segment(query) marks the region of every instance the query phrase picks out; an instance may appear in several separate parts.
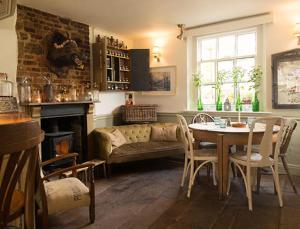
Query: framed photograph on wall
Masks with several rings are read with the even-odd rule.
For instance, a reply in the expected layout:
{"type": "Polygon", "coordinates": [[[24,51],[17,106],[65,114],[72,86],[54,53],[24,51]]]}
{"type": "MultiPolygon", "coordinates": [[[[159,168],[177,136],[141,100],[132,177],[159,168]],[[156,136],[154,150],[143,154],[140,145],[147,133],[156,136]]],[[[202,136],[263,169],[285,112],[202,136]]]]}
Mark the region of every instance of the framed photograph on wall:
{"type": "Polygon", "coordinates": [[[295,109],[300,108],[300,49],[294,49],[292,50],[272,55],[272,65],[273,85],[272,89],[273,89],[272,93],[273,99],[273,108],[278,109],[295,109]]]}
{"type": "Polygon", "coordinates": [[[16,7],[16,0],[0,0],[0,19],[3,19],[12,15],[13,15],[16,7]]]}
{"type": "Polygon", "coordinates": [[[150,91],[144,92],[142,92],[142,95],[175,95],[176,93],[176,66],[164,66],[162,67],[154,67],[150,68],[150,72],[149,77],[150,77],[149,81],[150,87],[150,91]]]}

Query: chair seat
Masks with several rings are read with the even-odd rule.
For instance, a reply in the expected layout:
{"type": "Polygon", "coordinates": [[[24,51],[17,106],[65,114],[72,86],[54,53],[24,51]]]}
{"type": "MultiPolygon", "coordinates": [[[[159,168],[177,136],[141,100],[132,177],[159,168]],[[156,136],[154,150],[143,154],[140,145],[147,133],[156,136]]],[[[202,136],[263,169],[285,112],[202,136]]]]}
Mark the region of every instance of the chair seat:
{"type": "Polygon", "coordinates": [[[217,144],[216,143],[208,142],[201,142],[199,143],[200,149],[204,149],[202,148],[207,149],[216,149],[217,148],[217,144]]]}
{"type": "Polygon", "coordinates": [[[215,160],[216,162],[217,158],[217,155],[216,150],[210,149],[200,149],[198,150],[194,150],[194,160],[215,160]]]}
{"type": "Polygon", "coordinates": [[[75,208],[79,207],[88,206],[90,205],[90,200],[89,189],[78,179],[74,177],[69,177],[71,178],[66,178],[52,181],[44,183],[48,206],[48,214],[59,213],[75,208]]]}
{"type": "MultiPolygon", "coordinates": [[[[262,161],[262,155],[258,153],[254,152],[253,152],[250,157],[250,165],[253,167],[263,167],[270,166],[274,164],[274,160],[270,157],[266,160],[262,161]]],[[[239,164],[247,166],[247,156],[246,152],[238,152],[236,153],[235,153],[230,156],[230,160],[239,164]]]]}

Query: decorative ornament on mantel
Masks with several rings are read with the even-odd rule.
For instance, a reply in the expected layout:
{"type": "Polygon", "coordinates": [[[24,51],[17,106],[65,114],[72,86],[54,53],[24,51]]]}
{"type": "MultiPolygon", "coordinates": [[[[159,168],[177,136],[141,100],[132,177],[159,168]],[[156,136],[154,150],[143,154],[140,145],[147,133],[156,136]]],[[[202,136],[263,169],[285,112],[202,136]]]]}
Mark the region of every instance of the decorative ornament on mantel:
{"type": "Polygon", "coordinates": [[[50,70],[59,76],[67,74],[69,69],[74,67],[77,69],[84,70],[84,61],[88,58],[80,52],[78,45],[81,42],[77,39],[71,39],[68,33],[64,34],[58,31],[56,31],[50,35],[50,38],[48,42],[48,51],[47,58],[49,62],[49,66],[50,70]]]}

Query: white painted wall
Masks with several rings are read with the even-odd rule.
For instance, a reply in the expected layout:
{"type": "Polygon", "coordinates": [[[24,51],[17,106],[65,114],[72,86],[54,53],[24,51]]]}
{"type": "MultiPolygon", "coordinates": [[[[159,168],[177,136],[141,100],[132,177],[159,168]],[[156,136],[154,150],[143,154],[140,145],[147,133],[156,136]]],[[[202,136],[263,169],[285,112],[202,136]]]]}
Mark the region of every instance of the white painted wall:
{"type": "Polygon", "coordinates": [[[176,95],[166,96],[157,96],[143,95],[140,93],[135,93],[135,102],[138,104],[159,104],[158,110],[161,111],[168,112],[181,111],[186,109],[187,93],[187,80],[186,82],[187,75],[186,64],[187,60],[186,49],[186,42],[176,39],[176,34],[173,34],[169,36],[158,37],[154,37],[138,40],[134,40],[133,45],[134,48],[148,48],[152,51],[153,46],[157,45],[160,46],[161,53],[160,62],[156,62],[152,56],[150,51],[150,67],[167,66],[176,66],[177,70],[176,79],[176,95]]]}
{"type": "MultiPolygon", "coordinates": [[[[100,102],[94,104],[95,108],[94,109],[94,114],[95,116],[108,114],[117,113],[120,106],[125,104],[125,93],[123,92],[100,92],[100,102]]],[[[98,34],[102,37],[105,36],[112,36],[120,40],[124,41],[128,48],[132,48],[133,44],[132,40],[129,39],[120,35],[91,26],[90,29],[90,43],[94,43],[98,34]]],[[[92,53],[92,46],[91,48],[91,79],[93,79],[93,72],[92,53]]]]}
{"type": "Polygon", "coordinates": [[[16,84],[17,58],[17,37],[15,29],[16,19],[16,11],[13,16],[0,20],[0,72],[7,73],[8,75],[9,80],[14,82],[15,87],[14,88],[14,95],[17,95],[16,84]]]}
{"type": "MultiPolygon", "coordinates": [[[[272,54],[300,47],[297,46],[297,40],[293,34],[293,29],[296,23],[300,21],[300,4],[295,2],[286,2],[274,7],[273,15],[274,19],[272,23],[265,24],[262,29],[263,33],[263,42],[262,59],[263,66],[265,69],[265,78],[261,97],[263,101],[261,101],[265,111],[268,111],[275,115],[298,118],[298,126],[292,139],[288,152],[288,161],[294,173],[300,174],[300,144],[299,140],[300,136],[300,109],[272,109],[272,80],[271,57],[272,54]]],[[[152,58],[151,66],[159,66],[176,65],[178,77],[177,90],[176,96],[156,96],[142,96],[137,93],[135,100],[139,104],[150,103],[158,104],[162,112],[183,111],[189,109],[195,101],[189,103],[187,93],[192,94],[187,86],[192,70],[187,63],[192,61],[193,54],[191,54],[192,44],[190,40],[185,41],[180,41],[175,38],[177,34],[171,34],[165,37],[164,36],[165,44],[162,48],[162,55],[160,64],[154,63],[152,58]],[[187,53],[187,48],[190,51],[187,53]]],[[[133,48],[152,48],[155,42],[155,38],[150,37],[146,39],[133,40],[133,48]]],[[[226,26],[223,26],[224,33],[226,30],[226,26]]],[[[249,27],[249,24],[244,25],[249,27]]]]}
{"type": "MultiPolygon", "coordinates": [[[[300,22],[300,16],[298,12],[300,11],[300,4],[296,4],[295,2],[287,2],[286,4],[282,4],[274,7],[273,16],[274,18],[273,23],[268,23],[264,25],[262,29],[263,33],[263,42],[264,47],[262,51],[262,61],[265,66],[264,92],[261,97],[265,99],[264,106],[266,111],[274,112],[274,114],[300,117],[300,111],[293,109],[289,110],[285,109],[281,110],[272,110],[272,83],[271,54],[284,51],[291,49],[297,48],[297,41],[293,33],[293,29],[297,21],[300,22]]],[[[176,65],[178,74],[177,91],[176,96],[163,97],[159,96],[155,97],[151,96],[141,96],[140,94],[136,94],[136,103],[156,103],[160,105],[160,110],[165,112],[172,111],[180,111],[189,109],[187,93],[190,93],[187,89],[187,83],[192,71],[189,67],[193,64],[188,64],[193,56],[187,52],[188,41],[180,41],[175,38],[177,34],[171,34],[162,38],[166,41],[161,49],[162,50],[161,63],[155,63],[151,57],[151,66],[159,66],[176,65]]],[[[150,37],[145,39],[135,40],[133,42],[133,48],[152,48],[154,45],[156,40],[161,38],[150,37]]],[[[206,34],[213,33],[213,31],[224,32],[231,28],[223,24],[221,25],[215,25],[210,28],[202,29],[198,31],[206,34]],[[221,31],[219,27],[222,27],[221,31]]],[[[245,27],[249,27],[256,23],[257,25],[257,19],[252,19],[244,23],[245,27]]],[[[241,29],[243,25],[239,22],[231,22],[236,29],[241,29]]],[[[270,21],[269,17],[264,16],[258,19],[266,22],[270,21]]],[[[189,34],[196,35],[194,31],[188,31],[189,34]]]]}

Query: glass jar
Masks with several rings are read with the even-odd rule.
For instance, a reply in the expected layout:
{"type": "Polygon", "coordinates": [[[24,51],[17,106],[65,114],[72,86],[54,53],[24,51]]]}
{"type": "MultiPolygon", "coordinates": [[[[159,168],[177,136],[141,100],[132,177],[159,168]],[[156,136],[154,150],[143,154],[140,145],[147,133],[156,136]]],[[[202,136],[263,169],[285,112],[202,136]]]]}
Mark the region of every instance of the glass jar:
{"type": "Polygon", "coordinates": [[[32,95],[32,102],[35,103],[41,103],[42,98],[41,97],[40,89],[39,88],[35,88],[34,90],[33,88],[32,95]]]}
{"type": "Polygon", "coordinates": [[[73,83],[71,86],[70,90],[69,88],[69,92],[70,100],[73,101],[77,101],[77,89],[76,84],[73,83]]]}
{"type": "Polygon", "coordinates": [[[19,84],[19,97],[20,103],[30,103],[31,101],[31,83],[29,78],[27,77],[25,77],[23,81],[20,83],[19,84]]]}
{"type": "Polygon", "coordinates": [[[99,90],[96,82],[94,82],[93,85],[93,101],[98,102],[99,102],[100,98],[99,100],[99,90]]]}
{"type": "Polygon", "coordinates": [[[13,86],[13,82],[9,81],[8,82],[8,78],[7,74],[3,73],[3,75],[1,72],[0,77],[0,96],[10,97],[14,96],[12,94],[13,86]]]}

